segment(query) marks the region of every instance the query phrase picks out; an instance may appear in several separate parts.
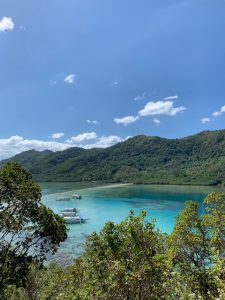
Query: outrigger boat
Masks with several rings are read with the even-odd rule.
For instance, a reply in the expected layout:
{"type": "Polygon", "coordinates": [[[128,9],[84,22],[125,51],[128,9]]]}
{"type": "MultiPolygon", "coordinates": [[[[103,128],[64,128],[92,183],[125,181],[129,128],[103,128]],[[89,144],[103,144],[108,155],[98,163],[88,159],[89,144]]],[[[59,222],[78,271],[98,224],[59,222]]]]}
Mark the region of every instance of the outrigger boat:
{"type": "Polygon", "coordinates": [[[71,198],[76,199],[82,199],[82,196],[77,194],[75,194],[71,196],[73,197],[71,198]]]}
{"type": "Polygon", "coordinates": [[[75,208],[66,208],[61,211],[63,212],[72,212],[76,213],[79,211],[75,208]]]}
{"type": "Polygon", "coordinates": [[[65,221],[66,224],[81,224],[86,222],[88,220],[86,219],[85,219],[79,216],[67,216],[63,217],[65,221]]]}
{"type": "Polygon", "coordinates": [[[67,208],[62,211],[62,216],[65,221],[66,224],[80,224],[84,223],[89,219],[85,218],[80,217],[82,216],[77,215],[77,209],[75,208],[67,208]]]}

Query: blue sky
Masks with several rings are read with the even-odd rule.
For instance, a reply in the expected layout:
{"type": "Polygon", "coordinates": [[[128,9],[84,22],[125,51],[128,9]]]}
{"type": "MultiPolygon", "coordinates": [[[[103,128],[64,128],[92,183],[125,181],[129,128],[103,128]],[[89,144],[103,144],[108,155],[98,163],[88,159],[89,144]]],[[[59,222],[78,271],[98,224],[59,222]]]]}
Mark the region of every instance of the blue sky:
{"type": "Polygon", "coordinates": [[[166,0],[38,0],[0,0],[0,100],[1,108],[0,129],[0,159],[22,151],[34,148],[38,150],[48,149],[61,150],[71,146],[81,146],[87,148],[95,146],[105,147],[134,135],[141,134],[173,138],[186,136],[204,130],[224,129],[225,119],[225,0],[219,0],[166,0]]]}

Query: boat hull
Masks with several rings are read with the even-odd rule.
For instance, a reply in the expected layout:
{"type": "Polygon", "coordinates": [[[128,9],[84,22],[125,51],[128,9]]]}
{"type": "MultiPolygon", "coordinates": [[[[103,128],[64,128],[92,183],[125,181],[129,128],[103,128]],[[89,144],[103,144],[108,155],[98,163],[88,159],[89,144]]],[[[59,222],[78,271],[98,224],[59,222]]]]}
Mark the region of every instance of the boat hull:
{"type": "Polygon", "coordinates": [[[66,224],[81,224],[86,222],[88,220],[86,219],[80,218],[82,219],[74,218],[64,218],[66,224]]]}

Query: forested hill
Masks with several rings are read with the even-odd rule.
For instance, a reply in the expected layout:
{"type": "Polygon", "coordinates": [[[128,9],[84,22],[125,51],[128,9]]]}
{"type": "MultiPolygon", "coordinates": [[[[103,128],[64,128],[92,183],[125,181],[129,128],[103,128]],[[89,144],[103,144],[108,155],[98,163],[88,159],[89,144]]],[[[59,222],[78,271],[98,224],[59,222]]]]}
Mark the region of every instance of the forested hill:
{"type": "Polygon", "coordinates": [[[88,150],[77,148],[71,148],[64,151],[56,152],[46,151],[38,152],[34,150],[21,153],[6,161],[16,161],[20,163],[33,174],[34,178],[39,181],[95,181],[118,182],[149,183],[176,184],[202,184],[213,185],[225,183],[225,130],[218,131],[205,131],[195,135],[180,139],[166,139],[158,137],[137,136],[105,149],[92,149],[88,150]]]}

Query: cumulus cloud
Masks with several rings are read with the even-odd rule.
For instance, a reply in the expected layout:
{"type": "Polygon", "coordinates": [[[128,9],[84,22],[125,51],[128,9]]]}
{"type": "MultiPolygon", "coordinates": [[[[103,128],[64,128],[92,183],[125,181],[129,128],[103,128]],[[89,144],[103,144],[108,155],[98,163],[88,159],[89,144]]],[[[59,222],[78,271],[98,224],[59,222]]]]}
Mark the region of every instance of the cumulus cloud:
{"type": "Polygon", "coordinates": [[[122,125],[126,126],[131,123],[133,123],[139,119],[139,116],[134,116],[136,117],[132,116],[125,116],[127,117],[119,118],[115,118],[113,119],[116,124],[124,124],[122,125]]]}
{"type": "Polygon", "coordinates": [[[86,120],[87,123],[95,125],[99,124],[100,123],[96,120],[88,120],[90,119],[86,120]]]}
{"type": "Polygon", "coordinates": [[[139,111],[139,115],[141,116],[145,116],[164,115],[175,116],[177,113],[182,112],[187,109],[184,106],[174,107],[174,102],[172,101],[159,101],[155,102],[148,102],[143,109],[139,111]]]}
{"type": "Polygon", "coordinates": [[[33,149],[40,151],[44,150],[59,151],[64,150],[70,147],[71,147],[71,145],[64,143],[60,143],[52,141],[29,140],[19,136],[13,136],[7,139],[0,139],[0,159],[4,159],[15,155],[24,151],[27,151],[33,149]]]}
{"type": "Polygon", "coordinates": [[[201,120],[202,124],[204,124],[212,121],[212,119],[210,118],[202,118],[201,120]]]}
{"type": "Polygon", "coordinates": [[[98,137],[96,133],[94,132],[86,132],[88,133],[83,133],[76,136],[74,136],[67,140],[66,142],[71,143],[82,143],[83,141],[92,140],[96,139],[98,137]]]}
{"type": "Polygon", "coordinates": [[[64,78],[64,82],[68,83],[69,84],[73,84],[75,80],[76,75],[74,74],[70,74],[64,78]]]}
{"type": "Polygon", "coordinates": [[[102,136],[98,138],[97,138],[96,142],[84,145],[81,146],[81,147],[86,149],[97,148],[106,148],[111,146],[115,144],[123,141],[127,139],[128,137],[124,139],[118,136],[102,136]]]}
{"type": "MultiPolygon", "coordinates": [[[[137,116],[128,116],[121,118],[115,118],[113,119],[116,124],[124,124],[122,125],[126,126],[129,124],[136,122],[139,118],[146,116],[166,115],[170,116],[174,116],[178,113],[183,112],[187,108],[183,106],[175,107],[173,101],[161,101],[151,102],[151,101],[147,103],[143,109],[139,111],[137,116]]],[[[160,120],[156,118],[152,120],[156,125],[160,125],[160,120]]],[[[171,96],[167,98],[174,98],[178,96],[176,96],[171,96]]]]}
{"type": "Polygon", "coordinates": [[[3,17],[0,21],[0,32],[4,32],[13,30],[15,26],[14,23],[10,17],[3,17]]]}
{"type": "Polygon", "coordinates": [[[224,112],[225,114],[225,105],[221,107],[219,111],[214,112],[212,115],[215,117],[217,117],[223,114],[224,112]]]}
{"type": "Polygon", "coordinates": [[[13,136],[7,139],[0,139],[0,160],[8,158],[13,156],[24,151],[32,150],[33,149],[37,151],[49,150],[54,151],[61,151],[73,147],[78,147],[87,149],[96,148],[105,148],[113,145],[117,143],[125,140],[130,137],[124,138],[117,136],[105,136],[97,137],[97,135],[92,133],[92,135],[82,134],[78,135],[75,139],[71,139],[65,142],[47,141],[35,140],[31,140],[25,139],[20,136],[13,136]],[[93,142],[90,142],[92,138],[93,142]]]}
{"type": "Polygon", "coordinates": [[[160,124],[160,120],[156,118],[154,118],[153,121],[155,124],[159,126],[160,124]]]}
{"type": "Polygon", "coordinates": [[[58,139],[64,136],[64,133],[55,133],[51,135],[51,138],[56,139],[58,139]]]}
{"type": "Polygon", "coordinates": [[[163,99],[166,100],[178,99],[178,96],[176,94],[175,96],[170,96],[163,99]]]}
{"type": "Polygon", "coordinates": [[[146,93],[142,93],[141,95],[136,95],[138,96],[134,97],[134,101],[138,101],[142,100],[146,98],[146,93]]]}

